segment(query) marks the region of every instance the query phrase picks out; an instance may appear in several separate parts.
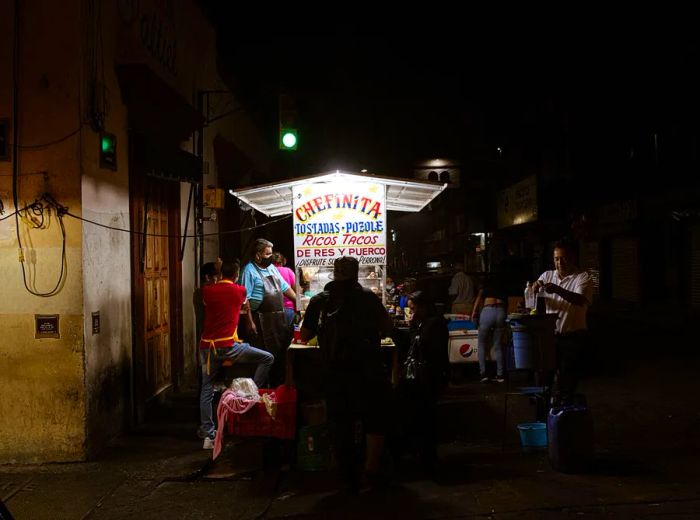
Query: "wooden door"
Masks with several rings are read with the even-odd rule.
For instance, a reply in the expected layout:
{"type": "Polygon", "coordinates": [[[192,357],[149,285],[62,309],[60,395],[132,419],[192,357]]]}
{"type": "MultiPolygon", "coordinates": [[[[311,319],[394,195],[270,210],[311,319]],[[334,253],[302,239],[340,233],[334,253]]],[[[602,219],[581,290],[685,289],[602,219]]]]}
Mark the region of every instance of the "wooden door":
{"type": "Polygon", "coordinates": [[[145,256],[143,264],[145,341],[144,360],[145,389],[149,398],[157,395],[170,386],[172,382],[171,362],[170,277],[168,237],[151,235],[169,235],[168,203],[165,190],[159,189],[159,184],[154,182],[151,186],[146,214],[147,222],[146,228],[149,235],[145,237],[145,256]]]}
{"type": "Polygon", "coordinates": [[[154,397],[163,396],[167,389],[176,387],[182,377],[183,350],[182,337],[182,296],[181,263],[179,257],[180,242],[177,237],[180,224],[179,183],[150,177],[135,167],[130,178],[130,217],[132,229],[139,232],[132,235],[132,268],[133,392],[132,399],[134,424],[141,423],[147,419],[157,401],[154,397]]]}

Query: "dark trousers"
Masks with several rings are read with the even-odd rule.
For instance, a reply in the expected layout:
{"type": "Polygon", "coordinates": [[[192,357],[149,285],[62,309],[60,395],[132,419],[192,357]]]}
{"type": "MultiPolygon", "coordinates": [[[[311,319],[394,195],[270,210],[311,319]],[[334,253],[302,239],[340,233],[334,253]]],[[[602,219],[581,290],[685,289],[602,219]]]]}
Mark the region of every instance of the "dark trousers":
{"type": "Polygon", "coordinates": [[[389,413],[388,404],[388,383],[374,373],[368,374],[366,369],[331,369],[324,375],[329,421],[335,425],[336,453],[339,467],[347,484],[352,488],[358,486],[363,471],[364,461],[365,434],[385,435],[387,417],[389,413]]]}
{"type": "Polygon", "coordinates": [[[410,381],[402,381],[398,389],[397,395],[398,401],[397,406],[400,416],[398,420],[399,430],[395,439],[394,456],[399,459],[406,453],[412,453],[416,455],[422,469],[430,472],[434,469],[437,459],[437,445],[438,435],[437,426],[437,404],[438,398],[437,394],[410,381]]]}
{"type": "Polygon", "coordinates": [[[558,335],[556,339],[557,371],[554,387],[554,400],[567,401],[571,399],[575,393],[581,373],[583,358],[587,346],[588,338],[587,331],[577,331],[558,335]]]}

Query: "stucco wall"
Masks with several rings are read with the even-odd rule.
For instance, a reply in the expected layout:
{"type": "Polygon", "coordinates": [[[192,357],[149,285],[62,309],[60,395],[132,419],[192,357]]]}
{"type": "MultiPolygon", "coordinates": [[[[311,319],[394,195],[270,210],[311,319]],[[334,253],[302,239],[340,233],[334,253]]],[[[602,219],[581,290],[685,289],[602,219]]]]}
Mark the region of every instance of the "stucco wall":
{"type": "MultiPolygon", "coordinates": [[[[87,441],[88,457],[98,453],[105,443],[125,430],[130,403],[132,335],[130,245],[130,233],[106,229],[86,222],[83,226],[83,283],[85,351],[86,355],[87,441]],[[99,312],[100,332],[95,334],[92,328],[92,312],[99,312]]],[[[86,132],[82,150],[82,218],[119,229],[129,229],[128,152],[128,128],[126,107],[122,103],[119,86],[113,66],[117,43],[116,6],[114,2],[103,2],[101,29],[105,68],[102,74],[106,87],[108,110],[105,119],[105,129],[117,137],[117,171],[99,167],[99,134],[92,131],[86,132]]]]}
{"type": "MultiPolygon", "coordinates": [[[[3,336],[0,357],[0,462],[80,461],[85,455],[85,411],[82,288],[82,227],[79,221],[65,217],[66,243],[65,279],[57,295],[46,298],[31,295],[24,287],[13,218],[0,222],[0,278],[2,282],[0,304],[0,328],[3,336]],[[60,339],[35,339],[35,314],[56,314],[60,316],[60,339]]],[[[80,35],[78,6],[36,0],[22,2],[21,57],[19,112],[20,175],[18,192],[20,204],[30,202],[46,191],[71,210],[80,208],[80,132],[49,146],[35,147],[67,136],[79,128],[79,65],[75,57],[79,55],[80,35]]],[[[60,274],[62,241],[59,223],[52,212],[47,229],[32,229],[20,220],[20,232],[25,252],[28,283],[35,291],[43,292],[53,288],[60,274]]],[[[11,117],[13,26],[12,2],[7,2],[0,22],[0,117],[11,117]]],[[[0,195],[7,211],[12,212],[11,162],[0,162],[0,195]]]]}

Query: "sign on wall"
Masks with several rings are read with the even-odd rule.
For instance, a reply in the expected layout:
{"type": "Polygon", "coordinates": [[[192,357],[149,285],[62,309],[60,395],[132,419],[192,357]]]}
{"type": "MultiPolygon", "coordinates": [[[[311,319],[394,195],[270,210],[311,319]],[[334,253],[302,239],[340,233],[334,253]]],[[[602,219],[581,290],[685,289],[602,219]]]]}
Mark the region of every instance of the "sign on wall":
{"type": "Polygon", "coordinates": [[[386,205],[384,185],[370,182],[327,182],[293,187],[293,224],[295,260],[296,267],[319,266],[331,266],[336,258],[343,256],[355,256],[361,265],[386,265],[386,205]]]}
{"type": "Polygon", "coordinates": [[[41,315],[36,314],[35,317],[35,339],[43,339],[45,338],[60,339],[59,314],[41,315]]]}
{"type": "Polygon", "coordinates": [[[498,228],[502,228],[515,225],[536,221],[538,212],[537,195],[537,187],[536,176],[533,175],[499,192],[498,197],[497,215],[498,221],[498,228]]]}

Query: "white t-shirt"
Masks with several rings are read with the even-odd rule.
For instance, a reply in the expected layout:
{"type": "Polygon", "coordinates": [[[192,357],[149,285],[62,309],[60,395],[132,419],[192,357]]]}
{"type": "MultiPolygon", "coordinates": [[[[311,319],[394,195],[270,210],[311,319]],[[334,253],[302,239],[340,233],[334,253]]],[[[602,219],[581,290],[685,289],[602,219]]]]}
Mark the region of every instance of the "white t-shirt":
{"type": "Polygon", "coordinates": [[[457,272],[452,278],[448,293],[451,296],[455,296],[454,303],[469,303],[474,301],[474,283],[472,279],[463,272],[457,272]]]}
{"type": "Polygon", "coordinates": [[[547,293],[542,289],[540,294],[545,296],[547,313],[558,313],[556,328],[557,332],[564,333],[587,329],[586,312],[592,300],[593,285],[589,274],[585,271],[578,271],[561,279],[556,269],[544,272],[538,279],[544,283],[552,283],[560,286],[565,290],[583,295],[587,299],[587,304],[583,306],[574,305],[563,299],[559,294],[547,293]]]}

